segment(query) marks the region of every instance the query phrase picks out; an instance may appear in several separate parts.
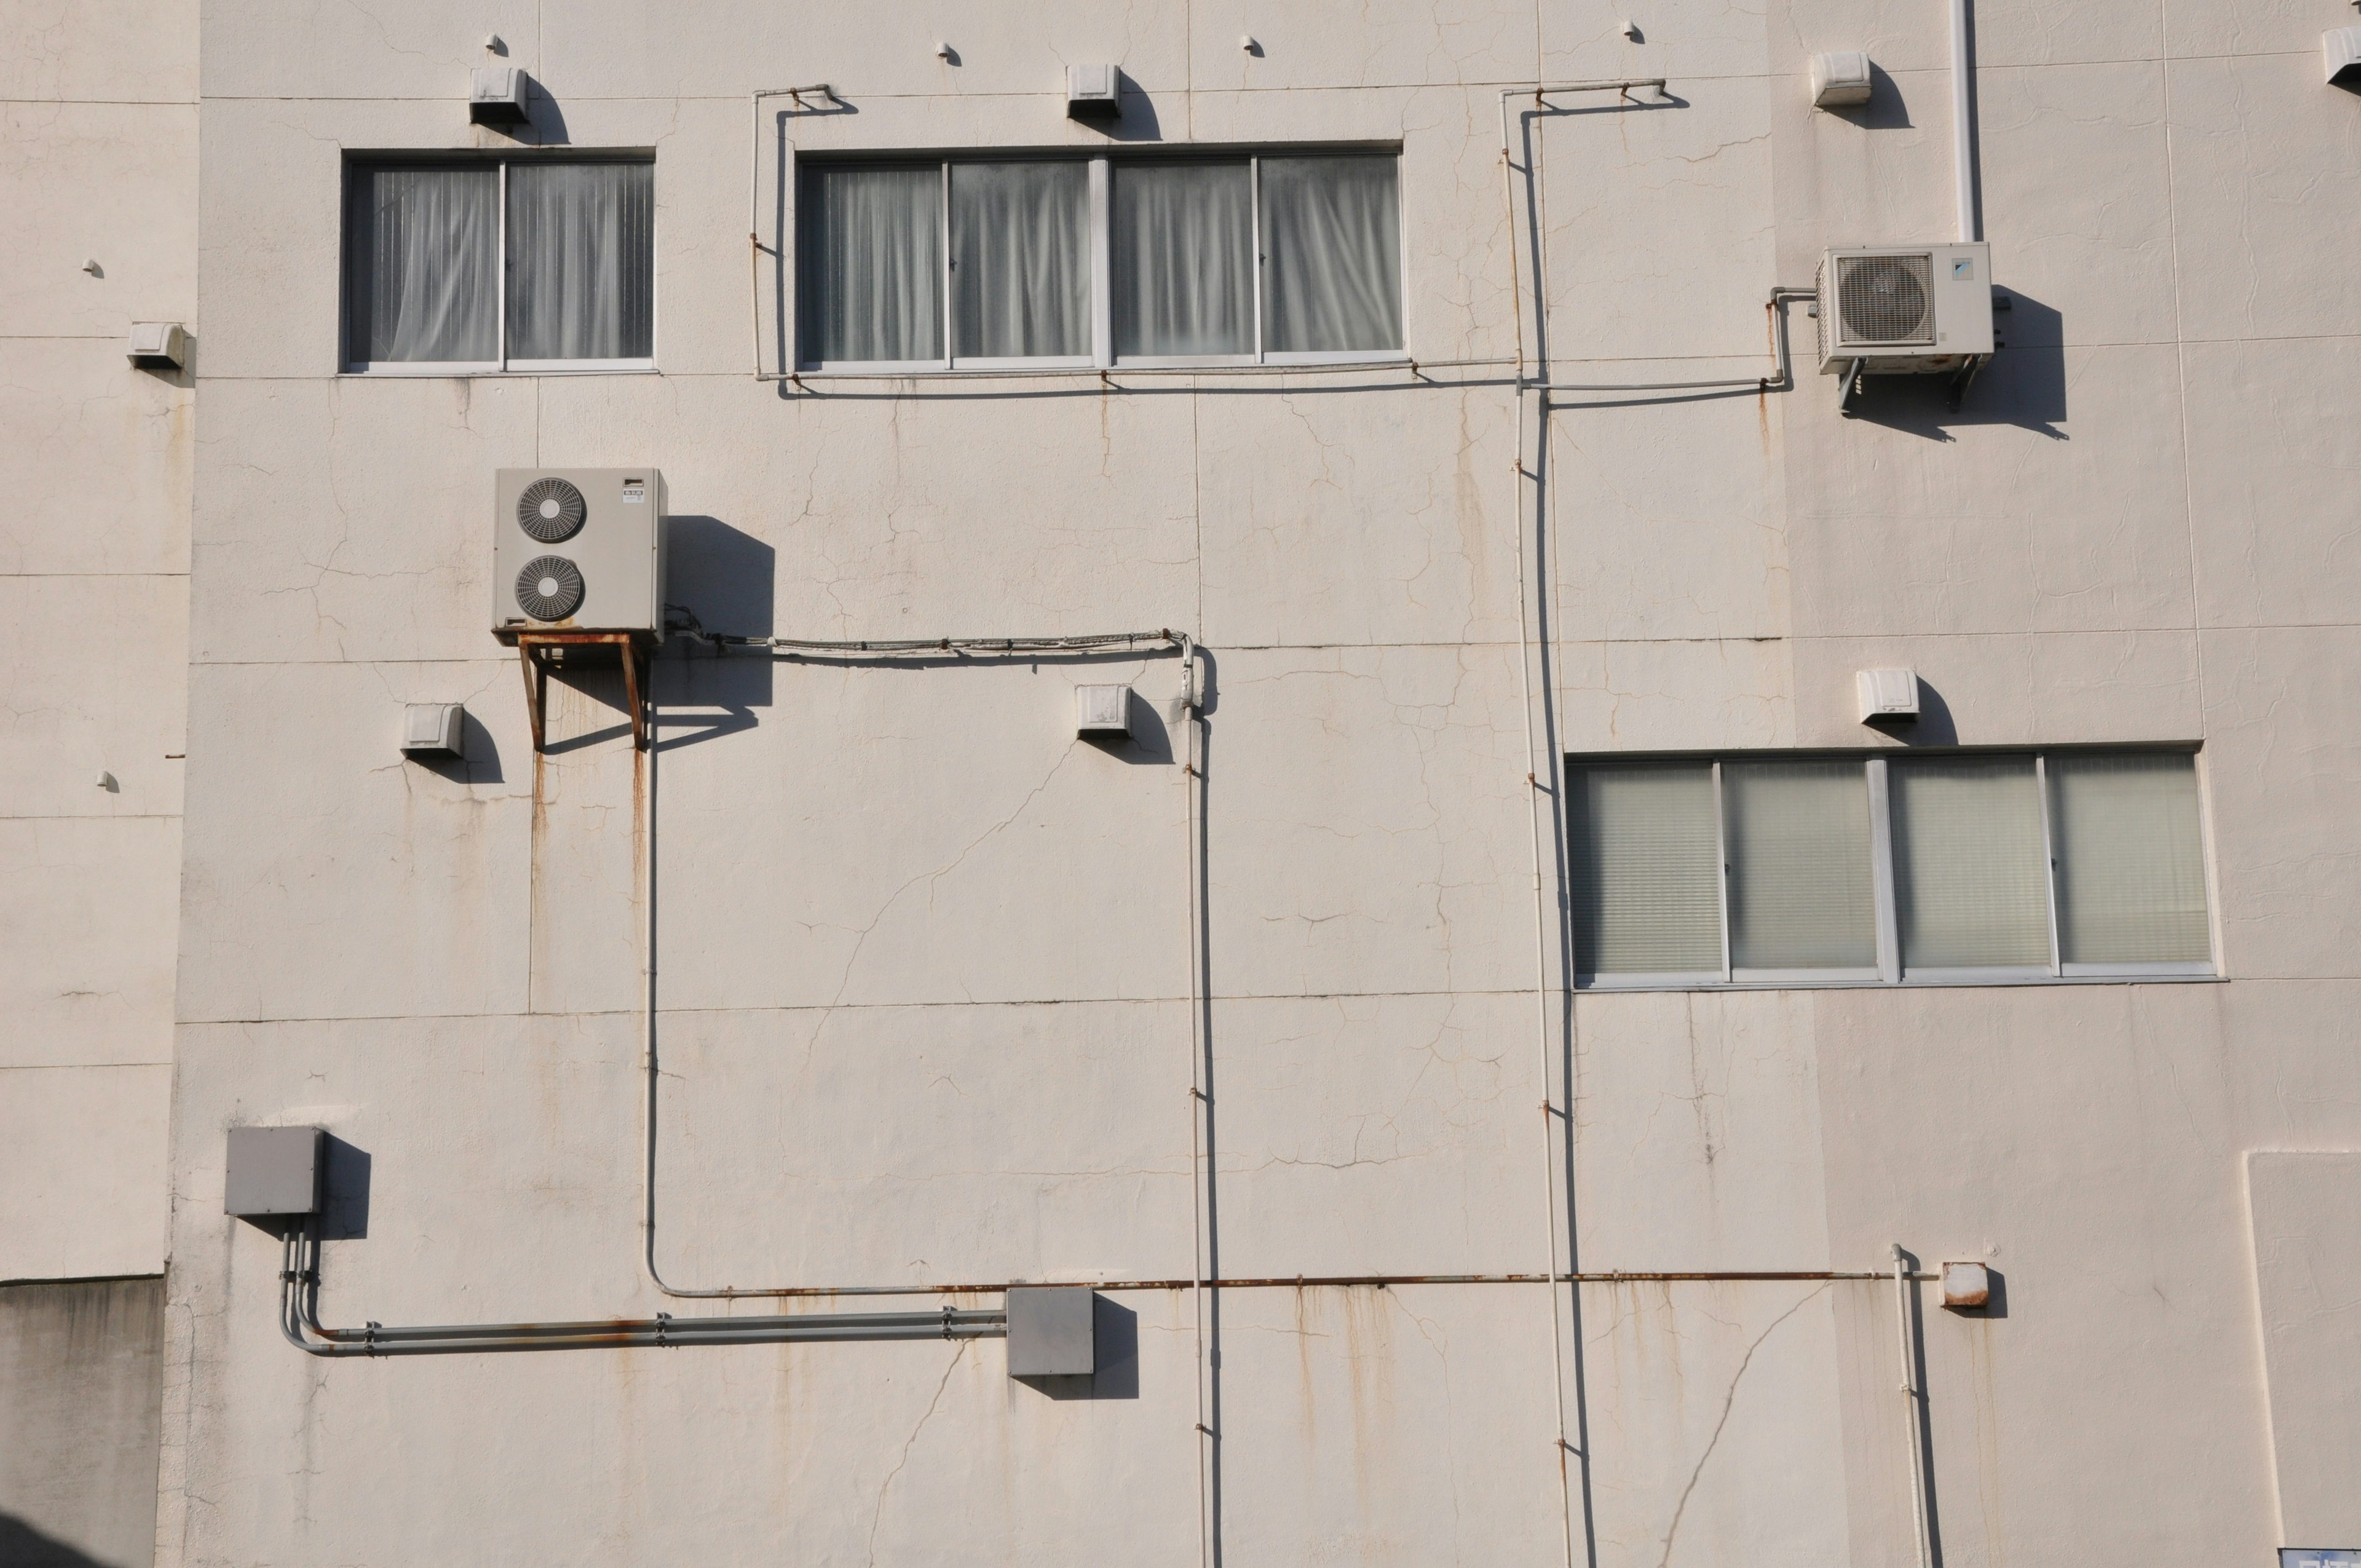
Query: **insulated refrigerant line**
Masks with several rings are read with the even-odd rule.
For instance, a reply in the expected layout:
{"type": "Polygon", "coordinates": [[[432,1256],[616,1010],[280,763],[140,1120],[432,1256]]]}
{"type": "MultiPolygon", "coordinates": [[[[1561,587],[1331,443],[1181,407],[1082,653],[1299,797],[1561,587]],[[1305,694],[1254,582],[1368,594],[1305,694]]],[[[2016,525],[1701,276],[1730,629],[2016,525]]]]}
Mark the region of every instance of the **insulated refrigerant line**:
{"type": "Polygon", "coordinates": [[[1931,1568],[1931,1540],[1921,1447],[1921,1418],[1918,1393],[1915,1384],[1915,1353],[1912,1306],[1905,1282],[1909,1278],[1928,1277],[1908,1275],[1905,1271],[1905,1255],[1899,1242],[1891,1245],[1901,1362],[1900,1389],[1905,1398],[1907,1416],[1905,1429],[1913,1506],[1914,1539],[1919,1568],[1931,1568]]]}
{"type": "Polygon", "coordinates": [[[749,181],[750,305],[752,358],[756,380],[763,379],[762,366],[760,312],[760,260],[763,248],[759,236],[759,187],[762,164],[760,111],[764,98],[792,97],[801,112],[805,95],[815,95],[832,104],[843,105],[830,85],[823,82],[801,87],[758,90],[750,95],[750,166],[749,181]]]}
{"type": "MultiPolygon", "coordinates": [[[[684,1288],[665,1281],[656,1263],[659,1058],[657,1033],[657,970],[658,743],[652,740],[647,755],[643,959],[643,1034],[642,1262],[649,1278],[664,1295],[678,1299],[716,1299],[755,1298],[901,1296],[1004,1292],[1017,1281],[968,1288],[917,1285],[684,1288]]],[[[722,648],[754,649],[778,656],[939,658],[956,656],[1102,652],[1127,648],[1170,649],[1180,653],[1191,702],[1194,703],[1195,643],[1192,635],[1169,629],[1071,636],[954,637],[883,640],[817,640],[753,637],[708,632],[687,610],[686,634],[722,648]]],[[[1192,874],[1191,905],[1192,953],[1202,949],[1192,874]]],[[[653,680],[646,697],[649,733],[656,734],[653,680]]],[[[1192,1093],[1195,1082],[1197,1020],[1192,1007],[1192,1093]]],[[[1191,745],[1196,743],[1191,707],[1191,745]]],[[[1195,780],[1190,780],[1192,812],[1195,780]]],[[[1196,985],[1192,957],[1191,991],[1196,985]]]]}

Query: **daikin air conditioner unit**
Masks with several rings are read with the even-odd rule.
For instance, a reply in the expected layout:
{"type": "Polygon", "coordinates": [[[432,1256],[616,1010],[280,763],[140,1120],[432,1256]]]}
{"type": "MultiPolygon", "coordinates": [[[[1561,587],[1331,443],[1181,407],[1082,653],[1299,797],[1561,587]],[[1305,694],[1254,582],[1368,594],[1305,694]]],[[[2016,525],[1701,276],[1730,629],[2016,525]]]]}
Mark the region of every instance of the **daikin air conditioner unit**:
{"type": "Polygon", "coordinates": [[[1993,313],[1988,244],[1978,242],[1833,248],[1825,254],[1817,280],[1818,350],[1822,375],[1959,373],[1971,370],[1993,350],[1993,313]]]}
{"type": "Polygon", "coordinates": [[[496,474],[493,630],[505,637],[539,630],[632,631],[663,638],[665,490],[659,470],[642,468],[500,469],[496,474]]]}

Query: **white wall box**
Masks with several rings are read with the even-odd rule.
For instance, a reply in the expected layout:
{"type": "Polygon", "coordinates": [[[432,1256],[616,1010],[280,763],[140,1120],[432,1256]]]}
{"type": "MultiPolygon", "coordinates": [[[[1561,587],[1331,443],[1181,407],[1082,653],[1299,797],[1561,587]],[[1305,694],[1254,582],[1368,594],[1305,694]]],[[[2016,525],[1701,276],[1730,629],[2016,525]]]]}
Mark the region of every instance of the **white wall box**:
{"type": "Polygon", "coordinates": [[[1869,103],[1872,93],[1872,64],[1868,54],[1861,51],[1835,51],[1813,55],[1810,66],[1812,102],[1816,107],[1828,108],[1852,106],[1869,103]]]}
{"type": "Polygon", "coordinates": [[[1990,1299],[1990,1273],[1986,1264],[1971,1261],[1945,1262],[1940,1267],[1944,1307],[1954,1310],[1973,1310],[1987,1307],[1990,1299]]]}
{"type": "Polygon", "coordinates": [[[1122,685],[1084,685],[1076,687],[1077,736],[1091,738],[1126,738],[1130,735],[1129,708],[1131,687],[1122,685]]]}
{"type": "Polygon", "coordinates": [[[537,630],[633,631],[662,639],[666,491],[661,471],[649,467],[553,470],[501,468],[496,476],[493,529],[495,539],[493,630],[505,636],[537,630]]]}
{"type": "Polygon", "coordinates": [[[401,750],[408,756],[454,758],[463,755],[465,708],[461,704],[411,704],[405,707],[401,750]]]}
{"type": "Polygon", "coordinates": [[[134,323],[130,329],[126,355],[134,367],[159,369],[181,368],[186,362],[186,336],[184,327],[179,323],[134,323]]]}
{"type": "Polygon", "coordinates": [[[1920,711],[1918,685],[1915,671],[1907,668],[1864,669],[1856,673],[1857,695],[1861,723],[1905,722],[1917,718],[1920,711]]]}

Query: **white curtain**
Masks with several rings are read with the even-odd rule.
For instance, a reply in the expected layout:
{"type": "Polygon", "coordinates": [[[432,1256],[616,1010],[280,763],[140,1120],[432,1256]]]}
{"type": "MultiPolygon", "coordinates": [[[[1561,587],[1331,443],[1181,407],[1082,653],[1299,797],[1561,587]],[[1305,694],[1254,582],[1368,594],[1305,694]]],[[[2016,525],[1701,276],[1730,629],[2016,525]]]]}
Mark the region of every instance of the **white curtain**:
{"type": "Polygon", "coordinates": [[[1888,766],[1896,903],[1905,968],[2048,968],[2050,960],[2048,886],[2039,799],[2031,758],[1894,762],[1888,766]]]}
{"type": "Polygon", "coordinates": [[[347,277],[348,360],[355,362],[487,362],[499,360],[499,173],[494,167],[391,168],[361,165],[352,169],[348,192],[347,277]]]}
{"type": "Polygon", "coordinates": [[[798,294],[803,362],[938,361],[944,357],[943,294],[942,171],[939,163],[919,167],[824,167],[807,169],[800,188],[798,223],[798,294]]]}
{"type": "Polygon", "coordinates": [[[2060,957],[2067,963],[2202,962],[2211,957],[2211,947],[2193,756],[2133,753],[2099,756],[2052,755],[2047,763],[2057,861],[2060,957]]]}
{"type": "Polygon", "coordinates": [[[1091,354],[1088,165],[1081,160],[952,164],[950,176],[955,355],[978,357],[1080,356],[1091,354]]]}
{"type": "Polygon", "coordinates": [[[1252,211],[1249,165],[1242,159],[1216,163],[1144,161],[1113,166],[1114,345],[1118,356],[1218,356],[1253,353],[1252,211]]]}
{"type": "Polygon", "coordinates": [[[1870,817],[1864,767],[1859,761],[1723,764],[1722,784],[1730,873],[1730,933],[1732,964],[1741,970],[1831,969],[1874,970],[1877,960],[1870,817]]]}
{"type": "Polygon", "coordinates": [[[508,355],[516,359],[644,359],[653,356],[653,165],[646,163],[547,163],[519,161],[511,165],[508,177],[508,355]]]}
{"type": "Polygon", "coordinates": [[[1702,764],[1642,765],[1570,769],[1576,858],[1576,970],[1583,974],[1718,974],[1722,966],[1719,848],[1710,767],[1702,764]]]}
{"type": "Polygon", "coordinates": [[[1259,172],[1265,292],[1263,336],[1268,352],[1330,352],[1395,349],[1400,346],[1400,229],[1397,156],[1334,156],[1261,159],[1259,172]]]}

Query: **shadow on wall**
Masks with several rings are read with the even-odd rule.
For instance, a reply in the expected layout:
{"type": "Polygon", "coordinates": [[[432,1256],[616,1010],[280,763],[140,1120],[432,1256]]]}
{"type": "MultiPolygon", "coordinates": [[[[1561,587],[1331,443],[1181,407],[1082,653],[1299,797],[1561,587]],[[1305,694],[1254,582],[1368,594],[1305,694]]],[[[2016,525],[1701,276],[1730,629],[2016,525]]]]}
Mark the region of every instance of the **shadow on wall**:
{"type": "Polygon", "coordinates": [[[1912,127],[1906,104],[1894,78],[1872,60],[1870,67],[1872,97],[1864,104],[1830,106],[1821,111],[1866,131],[1912,127]]]}
{"type": "Polygon", "coordinates": [[[2060,313],[2044,303],[2010,291],[2011,309],[1995,315],[1996,339],[2001,345],[1968,390],[1958,410],[1950,408],[1949,378],[1939,376],[1871,376],[1864,378],[1852,412],[1858,421],[1940,442],[1951,441],[1950,427],[2011,425],[2062,442],[2070,438],[2059,426],[2067,417],[2067,373],[2060,313]]]}
{"type": "MultiPolygon", "coordinates": [[[[692,613],[703,628],[717,634],[754,637],[774,636],[776,552],[773,546],[710,515],[686,514],[668,518],[664,590],[669,602],[692,613]]],[[[774,660],[761,651],[723,652],[685,637],[672,641],[653,673],[659,712],[658,750],[670,751],[755,727],[752,710],[772,705],[774,660]],[[684,731],[665,740],[664,731],[684,731]]]]}
{"type": "Polygon", "coordinates": [[[64,1541],[47,1535],[13,1514],[0,1511],[0,1564],[9,1568],[121,1568],[120,1564],[105,1563],[64,1541]]]}

